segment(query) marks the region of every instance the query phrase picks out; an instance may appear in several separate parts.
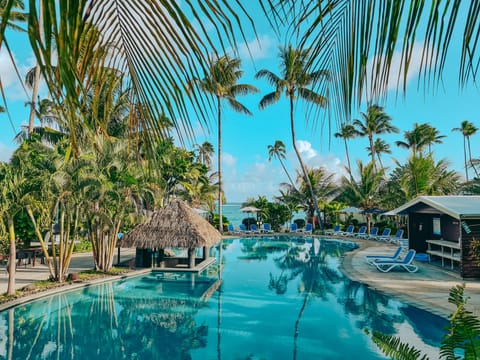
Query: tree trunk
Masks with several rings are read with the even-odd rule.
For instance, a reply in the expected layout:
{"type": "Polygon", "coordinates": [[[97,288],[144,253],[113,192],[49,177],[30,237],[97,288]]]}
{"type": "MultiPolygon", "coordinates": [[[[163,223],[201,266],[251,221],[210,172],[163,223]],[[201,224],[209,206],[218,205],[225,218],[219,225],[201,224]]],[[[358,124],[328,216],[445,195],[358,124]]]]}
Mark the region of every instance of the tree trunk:
{"type": "Polygon", "coordinates": [[[348,171],[350,178],[350,180],[353,180],[353,176],[352,175],[350,159],[349,154],[348,148],[347,141],[348,140],[344,139],[346,154],[347,159],[348,171]]]}
{"type": "MultiPolygon", "coordinates": [[[[476,178],[480,177],[479,176],[478,172],[476,168],[473,163],[472,158],[470,138],[469,136],[467,139],[468,148],[469,152],[469,158],[470,164],[472,167],[475,173],[476,178]]],[[[468,179],[467,180],[468,182],[468,179]]]]}
{"type": "Polygon", "coordinates": [[[16,257],[16,247],[15,238],[14,221],[13,216],[8,218],[9,240],[10,246],[10,250],[8,268],[9,275],[8,280],[7,295],[15,295],[15,283],[16,257]]]}
{"type": "Polygon", "coordinates": [[[280,163],[288,178],[293,188],[297,188],[295,186],[295,184],[287,170],[283,162],[279,156],[279,159],[280,163]]]}
{"type": "Polygon", "coordinates": [[[220,97],[217,96],[218,116],[218,176],[219,180],[218,195],[218,203],[219,225],[219,230],[222,235],[223,233],[223,225],[222,202],[222,163],[221,165],[222,159],[222,135],[221,112],[221,102],[220,97]]]}
{"type": "MultiPolygon", "coordinates": [[[[293,98],[294,97],[290,96],[290,121],[292,137],[293,145],[296,155],[301,167],[304,179],[309,189],[310,195],[313,202],[313,205],[317,213],[319,224],[321,229],[323,229],[323,222],[321,218],[321,214],[318,207],[318,202],[305,166],[303,162],[300,154],[296,145],[296,138],[294,126],[294,107],[293,98]]],[[[315,228],[315,221],[312,221],[313,228],[315,228]]]]}
{"type": "Polygon", "coordinates": [[[468,183],[468,173],[467,156],[467,152],[466,141],[467,137],[465,135],[464,138],[464,162],[465,170],[466,180],[468,183]]]}
{"type": "Polygon", "coordinates": [[[188,267],[191,269],[193,269],[195,266],[196,261],[195,256],[195,248],[189,248],[188,251],[188,267]]]}

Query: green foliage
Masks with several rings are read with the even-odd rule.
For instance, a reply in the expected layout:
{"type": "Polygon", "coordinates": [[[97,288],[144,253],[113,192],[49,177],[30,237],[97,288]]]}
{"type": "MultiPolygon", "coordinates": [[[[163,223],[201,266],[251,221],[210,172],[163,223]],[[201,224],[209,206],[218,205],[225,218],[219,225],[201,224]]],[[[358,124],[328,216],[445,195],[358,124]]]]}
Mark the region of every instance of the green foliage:
{"type": "Polygon", "coordinates": [[[425,360],[429,358],[425,355],[422,356],[420,351],[412,346],[401,342],[400,338],[387,335],[381,333],[373,330],[372,335],[372,339],[373,341],[385,355],[395,360],[416,360],[421,359],[425,360]]]}
{"type": "Polygon", "coordinates": [[[470,254],[476,259],[478,267],[479,265],[480,267],[480,240],[473,238],[473,239],[470,246],[470,254]]]}
{"type": "Polygon", "coordinates": [[[463,354],[463,358],[475,360],[480,358],[480,319],[474,315],[471,311],[467,310],[466,306],[468,298],[464,297],[465,284],[456,286],[451,289],[448,302],[456,306],[456,311],[450,316],[450,324],[447,328],[448,333],[442,341],[441,352],[441,357],[449,360],[458,358],[459,353],[463,354]]]}
{"type": "Polygon", "coordinates": [[[92,250],[92,245],[90,241],[81,241],[77,243],[75,243],[74,248],[74,252],[88,252],[92,250]]]}

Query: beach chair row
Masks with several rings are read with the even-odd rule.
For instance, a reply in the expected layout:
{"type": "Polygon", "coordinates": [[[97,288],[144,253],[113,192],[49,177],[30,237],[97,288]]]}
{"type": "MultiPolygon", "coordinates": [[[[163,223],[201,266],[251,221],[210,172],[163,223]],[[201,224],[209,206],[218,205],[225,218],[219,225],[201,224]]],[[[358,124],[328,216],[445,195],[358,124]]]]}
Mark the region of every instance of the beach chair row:
{"type": "Polygon", "coordinates": [[[385,228],[381,234],[378,233],[379,229],[378,227],[372,227],[369,233],[367,233],[367,227],[364,225],[359,228],[358,232],[354,232],[354,225],[349,225],[345,231],[342,231],[340,225],[336,225],[334,229],[325,231],[325,235],[336,236],[356,237],[358,238],[386,242],[400,244],[404,243],[406,239],[403,239],[404,229],[398,229],[395,235],[391,236],[391,228],[385,228]]]}
{"type": "Polygon", "coordinates": [[[275,232],[271,229],[271,227],[269,223],[263,223],[260,229],[255,224],[251,224],[249,229],[248,230],[244,224],[240,224],[238,228],[234,228],[233,224],[228,224],[227,228],[227,232],[230,234],[242,235],[243,234],[252,234],[271,233],[275,232]]]}

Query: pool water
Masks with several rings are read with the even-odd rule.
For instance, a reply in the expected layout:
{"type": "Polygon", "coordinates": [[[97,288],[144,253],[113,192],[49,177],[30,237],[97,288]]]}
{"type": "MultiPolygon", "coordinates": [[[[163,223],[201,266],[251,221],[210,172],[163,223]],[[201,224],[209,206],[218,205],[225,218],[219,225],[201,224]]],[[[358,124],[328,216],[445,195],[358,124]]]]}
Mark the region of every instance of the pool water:
{"type": "Polygon", "coordinates": [[[353,243],[310,238],[272,237],[270,238],[248,238],[226,241],[216,255],[222,257],[221,287],[215,267],[200,276],[186,274],[153,272],[149,274],[93,286],[44,298],[0,313],[0,359],[233,359],[385,359],[365,332],[365,328],[395,335],[433,357],[438,359],[438,349],[447,321],[439,317],[392,299],[344,276],[338,269],[341,256],[354,247],[353,243]]]}

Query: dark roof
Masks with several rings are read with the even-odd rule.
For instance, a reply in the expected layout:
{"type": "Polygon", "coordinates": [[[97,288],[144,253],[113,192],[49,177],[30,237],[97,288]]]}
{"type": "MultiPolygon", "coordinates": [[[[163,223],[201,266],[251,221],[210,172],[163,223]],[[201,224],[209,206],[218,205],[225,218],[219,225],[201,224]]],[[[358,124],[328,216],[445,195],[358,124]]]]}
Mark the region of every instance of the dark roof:
{"type": "Polygon", "coordinates": [[[458,195],[460,196],[420,196],[401,206],[389,212],[389,214],[394,214],[403,215],[412,212],[432,212],[432,209],[438,213],[442,213],[447,214],[458,220],[468,218],[480,218],[480,196],[458,195]]]}

